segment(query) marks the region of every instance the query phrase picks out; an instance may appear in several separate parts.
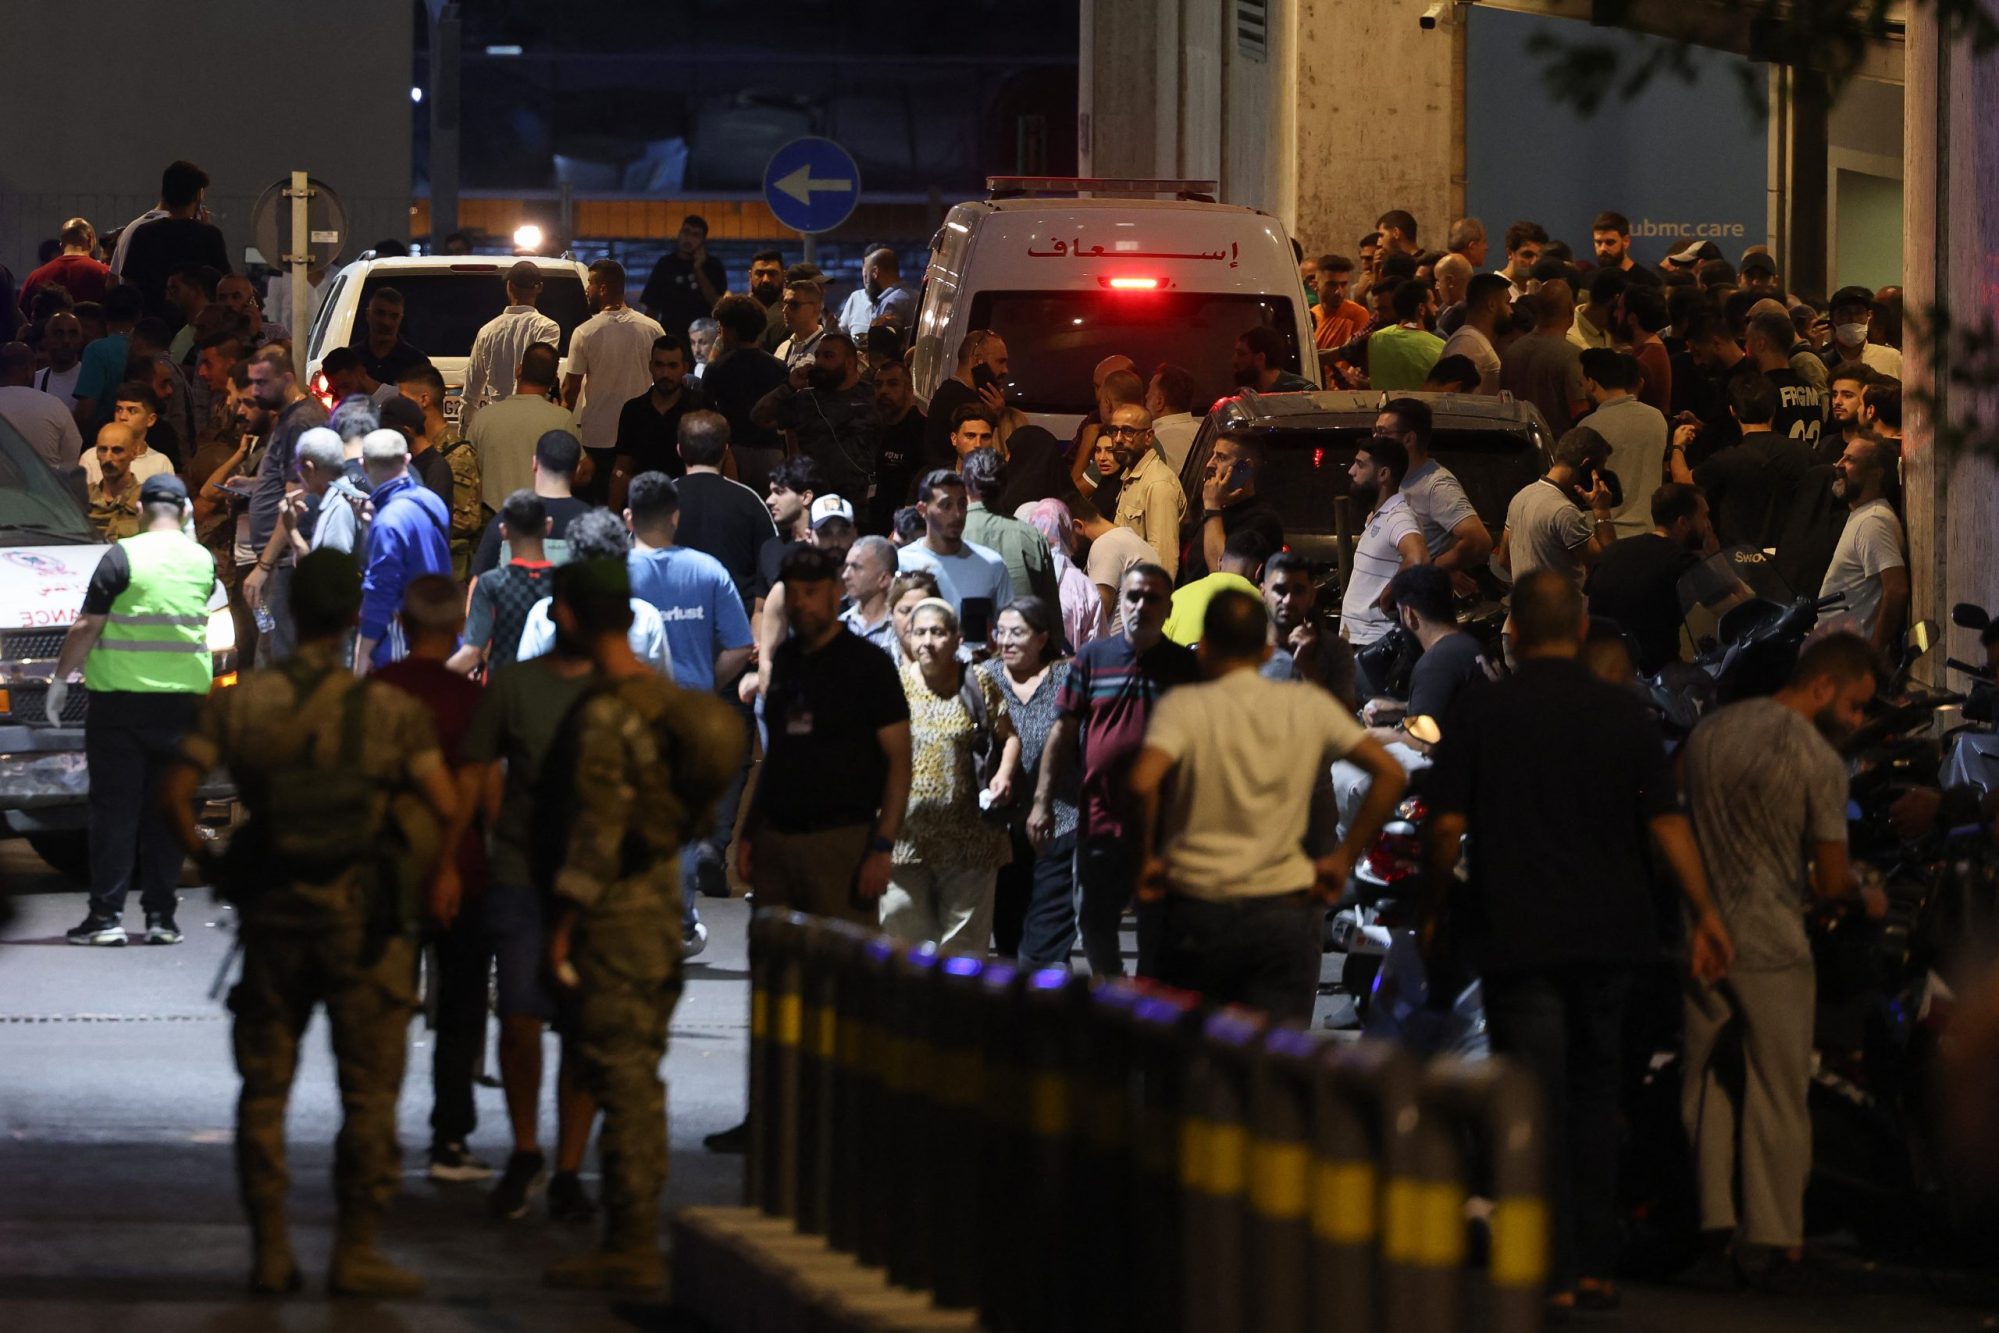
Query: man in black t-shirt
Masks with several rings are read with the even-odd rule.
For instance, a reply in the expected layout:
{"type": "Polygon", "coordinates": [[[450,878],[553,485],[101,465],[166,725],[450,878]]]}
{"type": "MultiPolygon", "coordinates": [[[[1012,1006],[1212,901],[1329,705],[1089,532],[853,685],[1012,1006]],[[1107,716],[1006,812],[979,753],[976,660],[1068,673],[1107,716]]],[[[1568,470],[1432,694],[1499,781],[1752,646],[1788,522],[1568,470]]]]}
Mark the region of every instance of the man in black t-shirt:
{"type": "MultiPolygon", "coordinates": [[[[720,261],[707,253],[705,244],[709,228],[704,218],[689,214],[680,225],[675,249],[663,255],[656,263],[641,294],[640,305],[668,332],[685,338],[691,322],[708,316],[728,290],[726,271],[720,261]]],[[[758,336],[762,332],[764,305],[758,304],[758,336]]]]}
{"type": "Polygon", "coordinates": [[[627,401],[621,410],[617,429],[610,494],[613,508],[620,508],[630,476],[654,470],[678,479],[686,472],[678,445],[680,424],[687,414],[706,407],[701,382],[688,379],[689,357],[685,338],[667,332],[654,340],[648,364],[653,383],[649,391],[627,401]]]}
{"type": "Polygon", "coordinates": [[[1807,380],[1792,367],[1791,349],[1796,340],[1795,329],[1788,316],[1776,311],[1766,311],[1751,316],[1744,341],[1745,350],[1777,392],[1778,402],[1773,428],[1779,435],[1802,441],[1808,450],[1816,451],[1825,427],[1827,410],[1825,388],[1807,380]]]}
{"type": "Polygon", "coordinates": [[[1429,936],[1449,895],[1450,942],[1481,979],[1493,1050],[1514,1060],[1539,1082],[1549,1107],[1550,1292],[1560,1304],[1614,1296],[1620,1045],[1625,1000],[1637,970],[1659,958],[1653,848],[1669,866],[1691,907],[1690,954],[1695,976],[1712,983],[1726,973],[1733,954],[1655,724],[1637,695],[1599,680],[1579,661],[1586,618],[1580,593],[1564,573],[1542,569],[1515,584],[1509,629],[1518,670],[1508,679],[1466,693],[1447,719],[1428,780],[1423,922],[1429,936]],[[1472,847],[1469,884],[1456,885],[1455,874],[1467,833],[1472,847]]]}
{"type": "MultiPolygon", "coordinates": [[[[1429,717],[1442,723],[1464,686],[1485,678],[1478,641],[1459,628],[1455,614],[1452,583],[1447,572],[1427,563],[1401,570],[1391,579],[1386,593],[1399,621],[1418,641],[1423,651],[1412,671],[1406,717],[1429,717]]],[[[1406,733],[1394,739],[1419,751],[1427,751],[1427,744],[1406,733]]]]}
{"type": "Polygon", "coordinates": [[[1707,501],[1698,487],[1671,481],[1659,488],[1650,500],[1653,531],[1618,541],[1597,560],[1588,585],[1588,609],[1593,621],[1614,623],[1632,643],[1637,671],[1646,676],[1681,658],[1682,613],[1677,590],[1680,578],[1697,563],[1714,538],[1707,501]]]}
{"type": "Polygon", "coordinates": [[[761,494],[773,470],[784,454],[784,438],[777,430],[757,424],[752,415],[757,404],[789,376],[784,363],[756,345],[765,317],[761,307],[749,297],[728,297],[716,305],[715,318],[720,326],[720,351],[700,379],[707,404],[727,419],[740,481],[761,494]]]}
{"type": "Polygon", "coordinates": [[[719,413],[704,410],[687,413],[680,421],[678,451],[686,470],[678,485],[681,518],[676,537],[677,544],[713,556],[729,571],[747,612],[753,611],[758,595],[758,557],[765,544],[777,538],[776,528],[764,498],[721,473],[729,441],[728,423],[719,413]]]}
{"type": "Polygon", "coordinates": [[[787,557],[779,572],[786,589],[786,615],[792,634],[775,652],[764,700],[768,740],[763,772],[738,847],[738,875],[753,886],[760,907],[789,908],[873,927],[911,782],[908,704],[888,655],[852,634],[838,619],[841,590],[838,559],[820,548],[803,547],[787,557]]]}
{"type": "Polygon", "coordinates": [[[1178,581],[1181,587],[1205,577],[1220,563],[1221,552],[1229,538],[1244,530],[1256,531],[1264,540],[1266,549],[1276,553],[1284,548],[1283,524],[1277,509],[1258,495],[1257,486],[1266,459],[1261,445],[1253,440],[1224,436],[1216,441],[1206,468],[1200,515],[1195,520],[1178,581]]]}
{"type": "Polygon", "coordinates": [[[1810,452],[1800,440],[1778,434],[1773,428],[1778,406],[1777,390],[1762,374],[1733,377],[1729,385],[1731,413],[1741,432],[1740,443],[1720,450],[1689,469],[1687,457],[1692,436],[1689,426],[1676,430],[1668,452],[1668,480],[1698,486],[1706,496],[1714,516],[1713,525],[1721,546],[1748,545],[1762,550],[1774,546],[1803,474],[1812,463],[1810,452]]]}
{"type": "Polygon", "coordinates": [[[874,400],[882,422],[875,466],[875,489],[869,502],[866,532],[891,534],[895,510],[909,502],[921,466],[926,417],[915,406],[912,385],[907,367],[898,361],[878,366],[873,382],[874,400]]]}

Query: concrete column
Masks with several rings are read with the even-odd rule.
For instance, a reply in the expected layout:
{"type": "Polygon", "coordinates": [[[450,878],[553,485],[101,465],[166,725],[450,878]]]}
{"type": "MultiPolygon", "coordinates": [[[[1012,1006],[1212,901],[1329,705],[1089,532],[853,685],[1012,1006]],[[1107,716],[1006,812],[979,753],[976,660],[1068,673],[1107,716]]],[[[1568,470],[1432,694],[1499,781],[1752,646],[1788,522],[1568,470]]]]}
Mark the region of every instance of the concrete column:
{"type": "MultiPolygon", "coordinates": [[[[1965,46],[1944,43],[1928,6],[1911,6],[1907,30],[1904,127],[1905,301],[1911,327],[1904,340],[1905,387],[1913,390],[1935,384],[1933,361],[1914,331],[1919,313],[1941,301],[1961,328],[1993,317],[1999,284],[1999,244],[1983,221],[1999,213],[1999,59],[1974,57],[1965,46]]],[[[1931,420],[1911,403],[1905,410],[1904,471],[1914,617],[1944,620],[1957,600],[1999,605],[1999,513],[1990,502],[1999,489],[1999,470],[1989,458],[1946,458],[1936,449],[1931,420]]],[[[1999,396],[1943,386],[1941,409],[1952,420],[1999,421],[1999,396]]]]}
{"type": "MultiPolygon", "coordinates": [[[[1332,251],[1351,255],[1355,239],[1389,208],[1406,208],[1418,218],[1420,244],[1441,250],[1448,226],[1463,207],[1463,83],[1452,71],[1461,65],[1462,33],[1447,25],[1427,30],[1418,25],[1429,0],[1286,0],[1294,22],[1290,46],[1297,53],[1295,134],[1288,156],[1290,208],[1284,219],[1309,253],[1332,251]]],[[[1452,4],[1444,4],[1444,15],[1454,18],[1452,4]]]]}
{"type": "Polygon", "coordinates": [[[1083,0],[1080,11],[1079,90],[1079,174],[1084,176],[1149,178],[1159,174],[1161,146],[1179,139],[1178,127],[1160,123],[1178,100],[1158,82],[1173,63],[1172,48],[1162,36],[1161,8],[1174,8],[1172,0],[1083,0]]]}

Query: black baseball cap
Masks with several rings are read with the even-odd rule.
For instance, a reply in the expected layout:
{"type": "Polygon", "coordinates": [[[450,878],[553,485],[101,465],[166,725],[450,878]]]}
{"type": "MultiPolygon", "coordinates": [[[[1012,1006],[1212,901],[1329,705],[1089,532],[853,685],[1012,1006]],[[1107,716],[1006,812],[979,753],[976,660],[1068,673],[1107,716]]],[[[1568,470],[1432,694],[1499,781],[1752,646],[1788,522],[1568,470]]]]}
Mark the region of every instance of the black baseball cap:
{"type": "Polygon", "coordinates": [[[399,395],[385,401],[379,405],[378,415],[381,427],[393,429],[405,429],[420,435],[425,427],[425,416],[421,407],[412,399],[399,395]]]}
{"type": "Polygon", "coordinates": [[[181,478],[172,473],[160,473],[148,477],[141,484],[139,498],[141,503],[164,501],[184,502],[189,498],[187,489],[181,478]]]}

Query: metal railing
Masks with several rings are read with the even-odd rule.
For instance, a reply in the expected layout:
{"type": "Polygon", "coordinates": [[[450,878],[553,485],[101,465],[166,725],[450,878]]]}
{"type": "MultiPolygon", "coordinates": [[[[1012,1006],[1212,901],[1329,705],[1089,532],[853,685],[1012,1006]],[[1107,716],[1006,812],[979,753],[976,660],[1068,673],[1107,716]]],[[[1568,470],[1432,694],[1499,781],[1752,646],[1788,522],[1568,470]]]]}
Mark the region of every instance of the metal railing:
{"type": "Polygon", "coordinates": [[[1337,1041],[1241,1008],[1206,1009],[1196,996],[1119,982],[1095,987],[1060,968],[1029,973],[1003,961],[942,955],[827,919],[763,911],[753,920],[748,1204],[950,1311],[972,1311],[988,1333],[1189,1329],[1201,1333],[1312,1333],[1317,1330],[1537,1330],[1543,1319],[1549,1244],[1544,1188],[1544,1117],[1533,1081],[1502,1060],[1419,1062],[1393,1046],[1337,1041]]]}

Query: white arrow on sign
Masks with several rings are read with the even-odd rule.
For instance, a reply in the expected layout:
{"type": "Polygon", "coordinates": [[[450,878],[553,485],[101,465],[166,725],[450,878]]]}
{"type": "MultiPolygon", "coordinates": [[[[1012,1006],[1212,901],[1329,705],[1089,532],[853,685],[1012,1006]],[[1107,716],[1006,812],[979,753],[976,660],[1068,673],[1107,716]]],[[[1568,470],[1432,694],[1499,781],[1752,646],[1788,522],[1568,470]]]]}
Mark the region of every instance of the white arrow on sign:
{"type": "Polygon", "coordinates": [[[850,193],[855,189],[853,180],[843,179],[837,180],[815,179],[810,175],[811,169],[808,164],[773,182],[776,189],[810,207],[813,193],[850,193]]]}

